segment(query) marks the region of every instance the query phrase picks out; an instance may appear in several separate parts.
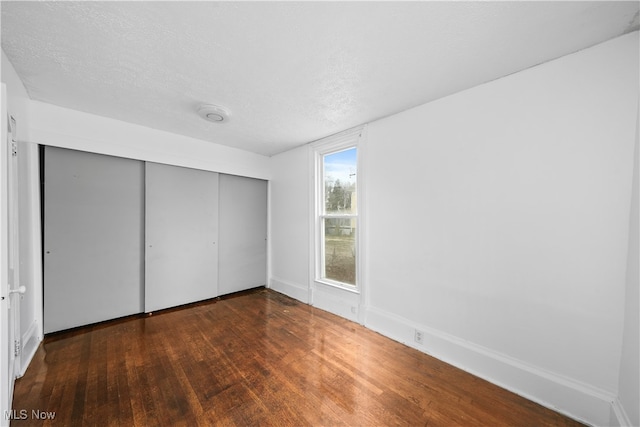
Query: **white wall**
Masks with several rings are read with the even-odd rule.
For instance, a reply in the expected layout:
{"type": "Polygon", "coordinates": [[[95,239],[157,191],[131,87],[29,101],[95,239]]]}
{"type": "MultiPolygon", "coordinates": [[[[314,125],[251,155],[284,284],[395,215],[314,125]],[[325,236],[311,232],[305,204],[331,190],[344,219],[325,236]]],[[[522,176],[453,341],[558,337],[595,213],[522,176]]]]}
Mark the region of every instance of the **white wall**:
{"type": "Polygon", "coordinates": [[[309,303],[309,230],[311,218],[309,208],[309,195],[311,172],[308,147],[304,146],[278,155],[271,158],[272,179],[270,183],[269,193],[270,201],[270,287],[305,302],[309,303]]]}
{"type": "MultiPolygon", "coordinates": [[[[20,267],[20,281],[27,289],[21,301],[21,328],[23,352],[23,357],[27,364],[42,337],[42,295],[38,290],[42,288],[41,241],[40,230],[39,167],[38,148],[36,144],[30,143],[29,127],[31,120],[29,108],[30,102],[27,92],[11,63],[2,50],[1,62],[2,80],[7,86],[7,113],[16,118],[18,146],[19,225],[20,267]]],[[[26,369],[26,363],[22,370],[26,369]]]]}
{"type": "Polygon", "coordinates": [[[636,127],[633,184],[631,198],[632,202],[630,218],[629,245],[627,267],[623,342],[619,380],[619,390],[616,408],[621,415],[616,414],[618,419],[625,421],[622,425],[635,426],[640,426],[640,318],[639,314],[640,308],[640,253],[639,249],[640,231],[639,223],[640,219],[639,198],[640,189],[639,166],[640,151],[638,129],[639,122],[636,127]]]}
{"type": "Polygon", "coordinates": [[[624,292],[634,136],[637,111],[638,75],[638,32],[371,124],[369,128],[369,258],[369,293],[372,308],[379,312],[375,327],[384,330],[397,314],[405,324],[435,331],[465,342],[464,351],[487,352],[492,360],[508,358],[507,364],[552,380],[553,385],[531,380],[511,384],[513,373],[491,368],[485,373],[483,363],[447,347],[452,340],[426,348],[490,379],[549,404],[561,406],[552,394],[568,396],[572,391],[554,387],[557,383],[596,399],[565,409],[575,416],[597,424],[608,423],[608,409],[597,402],[610,400],[616,395],[622,336],[624,292]]]}
{"type": "Polygon", "coordinates": [[[30,107],[31,121],[30,138],[35,143],[148,161],[262,179],[269,179],[269,157],[217,144],[104,117],[39,102],[32,101],[30,107]]]}
{"type": "MultiPolygon", "coordinates": [[[[369,124],[366,167],[368,240],[365,284],[368,304],[365,325],[563,412],[596,425],[608,424],[611,404],[617,395],[622,339],[633,148],[637,111],[638,75],[638,32],[611,41],[369,124]],[[423,347],[413,341],[415,327],[426,332],[423,347]]],[[[309,235],[301,228],[312,213],[302,205],[310,196],[304,188],[310,173],[301,149],[273,157],[272,193],[281,195],[272,202],[272,235],[292,223],[297,231],[272,246],[272,281],[305,288],[308,281],[294,265],[309,251],[309,235]]]]}

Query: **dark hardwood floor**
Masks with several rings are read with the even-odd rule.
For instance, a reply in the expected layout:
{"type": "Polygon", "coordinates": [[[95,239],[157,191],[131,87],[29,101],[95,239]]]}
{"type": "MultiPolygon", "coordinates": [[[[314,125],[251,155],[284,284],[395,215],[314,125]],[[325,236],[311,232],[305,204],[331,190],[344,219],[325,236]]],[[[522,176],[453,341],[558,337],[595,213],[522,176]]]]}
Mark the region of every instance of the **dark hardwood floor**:
{"type": "Polygon", "coordinates": [[[230,425],[325,426],[423,425],[428,426],[574,426],[580,424],[556,413],[420,352],[386,338],[359,325],[301,303],[270,290],[260,289],[234,296],[157,313],[151,316],[136,316],[47,336],[24,377],[16,382],[14,398],[15,419],[11,425],[184,426],[230,425]],[[47,412],[56,412],[53,420],[36,420],[33,410],[44,418],[47,412]]]}

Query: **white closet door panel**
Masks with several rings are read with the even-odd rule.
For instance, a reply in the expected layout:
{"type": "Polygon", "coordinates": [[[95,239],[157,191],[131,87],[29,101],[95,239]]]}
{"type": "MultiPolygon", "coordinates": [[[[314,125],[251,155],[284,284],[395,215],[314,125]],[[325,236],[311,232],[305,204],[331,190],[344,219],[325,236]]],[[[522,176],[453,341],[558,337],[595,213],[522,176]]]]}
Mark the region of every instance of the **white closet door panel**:
{"type": "Polygon", "coordinates": [[[44,233],[44,331],[47,333],[143,312],[143,276],[144,164],[139,161],[52,147],[45,148],[44,233]]]}
{"type": "Polygon", "coordinates": [[[267,182],[263,180],[220,174],[220,237],[219,260],[219,293],[222,295],[265,285],[266,280],[267,246],[267,182]]]}
{"type": "Polygon", "coordinates": [[[218,271],[218,173],[152,163],[146,163],[146,217],[145,311],[149,312],[215,297],[218,293],[217,285],[218,271]]]}

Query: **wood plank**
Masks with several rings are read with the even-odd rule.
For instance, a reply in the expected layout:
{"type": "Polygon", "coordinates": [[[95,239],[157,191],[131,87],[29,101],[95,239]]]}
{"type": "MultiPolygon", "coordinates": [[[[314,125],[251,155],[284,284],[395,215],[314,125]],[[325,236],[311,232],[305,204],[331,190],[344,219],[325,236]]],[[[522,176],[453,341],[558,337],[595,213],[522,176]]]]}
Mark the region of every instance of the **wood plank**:
{"type": "Polygon", "coordinates": [[[14,410],[27,410],[28,420],[14,420],[13,425],[119,425],[142,426],[272,425],[283,426],[324,425],[395,425],[462,426],[477,425],[508,426],[577,426],[581,424],[418,351],[386,338],[357,324],[299,302],[270,290],[262,288],[179,308],[158,312],[151,316],[139,315],[46,336],[24,377],[15,382],[14,410]],[[54,422],[31,419],[31,410],[54,411],[56,415],[54,422]]]}

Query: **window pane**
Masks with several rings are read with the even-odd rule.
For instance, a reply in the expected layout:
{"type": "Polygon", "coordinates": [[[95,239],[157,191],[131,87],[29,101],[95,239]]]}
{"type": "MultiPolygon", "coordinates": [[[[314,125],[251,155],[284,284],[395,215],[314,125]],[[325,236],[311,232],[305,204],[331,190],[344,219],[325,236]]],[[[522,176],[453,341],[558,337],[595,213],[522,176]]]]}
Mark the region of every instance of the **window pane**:
{"type": "Polygon", "coordinates": [[[325,155],[323,159],[324,197],[325,208],[324,212],[328,214],[351,214],[356,213],[356,183],[357,161],[357,148],[353,148],[346,150],[325,155]]]}
{"type": "Polygon", "coordinates": [[[325,278],[352,285],[356,285],[356,248],[355,241],[357,220],[354,218],[324,218],[324,244],[325,252],[323,279],[325,278]]]}

